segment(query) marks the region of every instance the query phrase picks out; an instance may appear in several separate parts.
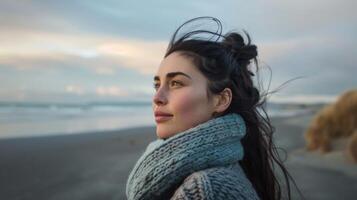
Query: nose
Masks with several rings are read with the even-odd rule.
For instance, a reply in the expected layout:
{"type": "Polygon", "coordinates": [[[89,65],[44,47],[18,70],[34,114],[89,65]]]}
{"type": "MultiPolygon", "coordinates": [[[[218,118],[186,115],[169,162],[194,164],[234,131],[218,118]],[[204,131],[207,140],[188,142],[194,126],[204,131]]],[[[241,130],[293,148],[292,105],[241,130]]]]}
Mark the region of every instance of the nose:
{"type": "Polygon", "coordinates": [[[162,105],[167,104],[168,101],[166,96],[167,96],[164,90],[162,90],[163,88],[160,89],[159,88],[153,97],[153,100],[154,104],[158,105],[162,105]]]}

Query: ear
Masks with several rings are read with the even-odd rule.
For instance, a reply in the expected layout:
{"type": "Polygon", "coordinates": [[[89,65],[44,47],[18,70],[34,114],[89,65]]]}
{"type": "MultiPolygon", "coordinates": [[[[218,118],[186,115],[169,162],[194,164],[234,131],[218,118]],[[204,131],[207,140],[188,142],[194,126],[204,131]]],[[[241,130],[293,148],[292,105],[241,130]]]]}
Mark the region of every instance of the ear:
{"type": "Polygon", "coordinates": [[[225,111],[229,107],[232,100],[232,92],[230,88],[225,88],[221,93],[215,96],[215,107],[214,109],[216,113],[221,113],[225,111]]]}

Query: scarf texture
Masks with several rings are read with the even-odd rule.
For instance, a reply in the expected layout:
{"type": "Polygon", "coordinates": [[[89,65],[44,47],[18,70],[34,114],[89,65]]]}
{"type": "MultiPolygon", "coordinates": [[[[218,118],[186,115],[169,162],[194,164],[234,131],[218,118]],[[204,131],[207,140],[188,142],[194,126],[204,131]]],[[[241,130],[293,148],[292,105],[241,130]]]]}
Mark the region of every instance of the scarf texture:
{"type": "Polygon", "coordinates": [[[216,167],[225,166],[235,163],[242,159],[244,154],[241,140],[246,133],[246,127],[243,118],[239,115],[235,113],[230,113],[207,121],[185,131],[179,133],[165,140],[159,139],[152,142],[147,146],[146,150],[139,159],[132,170],[127,181],[126,189],[126,193],[128,200],[144,200],[169,199],[173,191],[180,186],[186,177],[193,173],[198,171],[216,167]]]}

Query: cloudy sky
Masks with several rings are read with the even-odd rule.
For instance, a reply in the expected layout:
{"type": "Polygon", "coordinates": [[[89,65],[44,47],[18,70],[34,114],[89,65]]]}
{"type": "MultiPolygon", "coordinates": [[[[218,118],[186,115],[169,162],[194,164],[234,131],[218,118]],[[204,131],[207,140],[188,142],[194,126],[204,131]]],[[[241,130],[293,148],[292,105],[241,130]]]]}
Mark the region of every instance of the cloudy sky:
{"type": "Polygon", "coordinates": [[[301,100],[328,99],[346,90],[357,86],[357,36],[357,27],[356,0],[320,0],[300,1],[272,0],[268,1],[258,0],[247,1],[229,0],[213,1],[209,0],[153,1],[121,0],[105,0],[101,1],[91,0],[0,0],[0,101],[114,101],[124,99],[138,99],[150,101],[153,92],[152,81],[172,33],[182,23],[191,18],[201,16],[211,16],[219,18],[222,22],[224,31],[247,29],[257,47],[262,68],[261,75],[266,90],[271,77],[270,91],[287,81],[297,77],[303,77],[287,84],[274,95],[271,99],[297,99],[301,100]],[[273,72],[270,78],[268,65],[273,72]]]}

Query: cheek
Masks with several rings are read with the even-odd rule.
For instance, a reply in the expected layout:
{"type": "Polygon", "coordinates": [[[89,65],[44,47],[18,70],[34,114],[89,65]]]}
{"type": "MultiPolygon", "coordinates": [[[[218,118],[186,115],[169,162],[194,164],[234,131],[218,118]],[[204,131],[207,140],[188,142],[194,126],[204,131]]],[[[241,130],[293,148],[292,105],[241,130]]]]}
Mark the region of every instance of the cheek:
{"type": "Polygon", "coordinates": [[[192,92],[178,96],[175,100],[175,104],[173,105],[175,110],[175,112],[180,121],[186,124],[189,124],[194,125],[204,120],[208,117],[206,116],[209,111],[206,100],[206,98],[205,94],[200,94],[196,92],[192,92]]]}
{"type": "Polygon", "coordinates": [[[175,105],[175,111],[180,115],[187,115],[191,113],[196,106],[197,102],[197,100],[196,99],[192,97],[186,97],[188,96],[182,98],[178,98],[175,105]]]}

